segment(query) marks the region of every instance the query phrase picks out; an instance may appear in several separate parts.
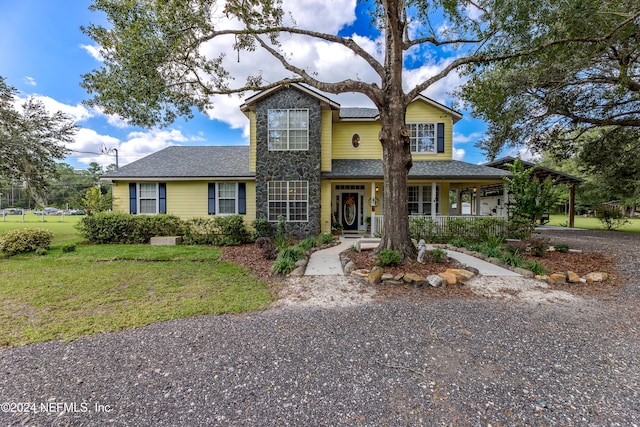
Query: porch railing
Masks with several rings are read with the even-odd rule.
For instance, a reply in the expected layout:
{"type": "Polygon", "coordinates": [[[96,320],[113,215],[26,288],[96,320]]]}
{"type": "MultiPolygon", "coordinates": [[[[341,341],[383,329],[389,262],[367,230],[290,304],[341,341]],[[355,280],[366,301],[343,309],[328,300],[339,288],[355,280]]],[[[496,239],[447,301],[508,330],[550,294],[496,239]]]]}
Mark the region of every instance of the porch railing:
{"type": "MultiPolygon", "coordinates": [[[[434,221],[436,226],[441,229],[445,229],[449,221],[462,219],[466,221],[472,222],[479,219],[483,218],[487,218],[487,216],[469,215],[455,215],[449,216],[437,215],[434,217],[430,216],[414,215],[410,215],[408,219],[415,218],[422,218],[434,221]]],[[[382,233],[383,229],[384,218],[383,215],[376,215],[374,223],[373,221],[371,230],[372,234],[382,233]]]]}

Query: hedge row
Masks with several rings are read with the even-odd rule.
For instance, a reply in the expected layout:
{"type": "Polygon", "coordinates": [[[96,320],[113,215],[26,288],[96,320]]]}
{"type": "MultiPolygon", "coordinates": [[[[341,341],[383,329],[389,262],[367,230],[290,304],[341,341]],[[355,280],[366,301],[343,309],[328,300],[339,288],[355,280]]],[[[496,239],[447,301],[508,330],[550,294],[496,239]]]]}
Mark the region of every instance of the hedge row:
{"type": "Polygon", "coordinates": [[[160,215],[150,216],[110,213],[103,213],[85,217],[78,223],[77,227],[82,236],[92,243],[105,244],[119,243],[125,244],[148,243],[153,236],[183,236],[185,243],[193,244],[238,245],[248,241],[249,235],[242,216],[238,215],[183,220],[176,216],[170,215],[160,215]]]}
{"type": "Polygon", "coordinates": [[[458,239],[465,239],[466,241],[479,242],[494,238],[507,239],[526,239],[530,237],[534,227],[528,222],[513,220],[508,221],[502,218],[490,217],[476,219],[473,221],[469,221],[463,218],[458,218],[450,219],[444,224],[439,223],[428,217],[415,217],[410,219],[409,224],[411,238],[418,240],[423,239],[428,243],[443,243],[458,239]]]}

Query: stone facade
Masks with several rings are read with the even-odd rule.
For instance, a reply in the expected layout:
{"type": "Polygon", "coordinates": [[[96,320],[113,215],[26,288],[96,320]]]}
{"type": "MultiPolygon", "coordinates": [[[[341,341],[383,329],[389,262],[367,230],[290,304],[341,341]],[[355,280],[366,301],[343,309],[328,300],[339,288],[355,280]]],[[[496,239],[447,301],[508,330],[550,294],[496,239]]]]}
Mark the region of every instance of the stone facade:
{"type": "Polygon", "coordinates": [[[268,218],[267,182],[272,181],[307,181],[309,194],[308,203],[308,222],[287,222],[287,231],[298,237],[305,237],[320,234],[321,196],[321,106],[318,100],[293,88],[285,88],[258,102],[256,106],[256,218],[268,218]],[[269,151],[268,144],[268,113],[269,109],[309,109],[309,149],[302,151],[269,151]]]}

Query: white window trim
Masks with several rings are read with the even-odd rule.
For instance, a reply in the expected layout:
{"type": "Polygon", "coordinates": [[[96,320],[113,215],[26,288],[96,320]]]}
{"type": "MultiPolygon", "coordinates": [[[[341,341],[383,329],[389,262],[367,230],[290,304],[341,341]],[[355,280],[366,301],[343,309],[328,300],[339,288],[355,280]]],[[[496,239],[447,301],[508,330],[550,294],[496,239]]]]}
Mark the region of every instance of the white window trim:
{"type": "MultiPolygon", "coordinates": [[[[267,184],[267,217],[269,222],[277,222],[277,218],[272,220],[268,218],[271,218],[270,206],[272,201],[269,197],[269,186],[273,183],[286,183],[286,193],[288,196],[290,189],[290,184],[303,182],[306,183],[306,193],[305,197],[306,207],[306,213],[305,211],[306,220],[291,220],[291,203],[295,203],[295,200],[290,200],[287,196],[286,205],[286,217],[285,215],[286,222],[299,223],[305,223],[309,222],[309,182],[302,180],[296,180],[294,181],[269,181],[267,184]]],[[[282,202],[282,200],[278,200],[278,202],[282,202]]]]}
{"type": "Polygon", "coordinates": [[[217,182],[215,184],[215,193],[216,197],[215,202],[215,211],[217,216],[227,216],[234,215],[238,214],[239,208],[238,204],[239,194],[239,186],[237,182],[231,184],[235,184],[235,204],[234,213],[221,213],[220,206],[219,202],[221,198],[220,195],[221,193],[219,185],[222,184],[229,184],[231,183],[217,182]]]}
{"type": "MultiPolygon", "coordinates": [[[[272,109],[269,109],[267,113],[267,146],[269,151],[309,151],[309,109],[301,108],[292,108],[288,109],[284,108],[276,108],[272,109]],[[286,130],[287,134],[287,140],[286,142],[287,148],[272,148],[270,138],[270,132],[269,121],[268,117],[269,111],[287,111],[287,126],[286,130]],[[307,115],[306,141],[306,148],[290,148],[290,139],[289,114],[290,111],[305,111],[307,115]]],[[[296,130],[302,130],[300,129],[293,129],[296,130]]]]}
{"type": "Polygon", "coordinates": [[[136,185],[136,207],[138,215],[159,215],[159,183],[149,182],[137,182],[136,185]],[[141,213],[141,207],[140,203],[142,199],[141,194],[141,183],[146,185],[151,184],[155,185],[155,213],[141,213]]]}
{"type": "MultiPolygon", "coordinates": [[[[433,151],[411,151],[411,154],[415,154],[419,155],[424,154],[426,155],[437,154],[438,134],[438,129],[437,122],[409,122],[405,125],[413,125],[428,124],[433,125],[434,129],[434,138],[433,151]]],[[[410,142],[410,148],[411,146],[411,140],[410,142]]],[[[416,142],[416,148],[418,145],[416,142]]]]}
{"type": "MultiPolygon", "coordinates": [[[[407,187],[418,187],[418,201],[414,201],[410,202],[407,199],[407,204],[412,203],[418,203],[418,213],[415,215],[423,216],[427,215],[431,215],[431,212],[423,212],[423,208],[425,203],[432,203],[432,200],[424,200],[424,192],[423,188],[427,187],[431,188],[431,184],[411,184],[407,187]]],[[[436,214],[439,214],[440,210],[440,199],[439,195],[441,190],[440,185],[436,185],[436,214]]],[[[413,215],[410,211],[408,215],[413,215]]]]}

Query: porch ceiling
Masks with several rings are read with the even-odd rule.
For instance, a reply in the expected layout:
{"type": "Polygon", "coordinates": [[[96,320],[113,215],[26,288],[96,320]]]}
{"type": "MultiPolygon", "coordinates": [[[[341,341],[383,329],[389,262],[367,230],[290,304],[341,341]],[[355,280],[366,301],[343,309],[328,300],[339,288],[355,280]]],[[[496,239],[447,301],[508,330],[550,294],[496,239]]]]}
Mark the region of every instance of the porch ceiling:
{"type": "MultiPolygon", "coordinates": [[[[454,160],[434,160],[430,161],[414,161],[409,173],[409,179],[448,180],[499,180],[503,177],[511,175],[508,171],[481,165],[472,164],[454,160]]],[[[370,159],[333,159],[331,172],[323,172],[321,177],[329,179],[383,179],[383,165],[382,160],[370,159]]]]}

